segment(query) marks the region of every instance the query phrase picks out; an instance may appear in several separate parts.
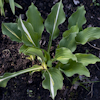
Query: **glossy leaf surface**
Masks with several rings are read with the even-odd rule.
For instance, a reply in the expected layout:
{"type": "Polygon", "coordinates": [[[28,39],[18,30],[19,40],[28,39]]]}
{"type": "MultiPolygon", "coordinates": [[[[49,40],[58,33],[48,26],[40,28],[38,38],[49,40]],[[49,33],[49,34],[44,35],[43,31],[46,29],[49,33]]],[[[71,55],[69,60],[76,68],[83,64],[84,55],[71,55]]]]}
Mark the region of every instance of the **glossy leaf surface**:
{"type": "Polygon", "coordinates": [[[65,21],[65,14],[63,10],[63,7],[62,0],[60,2],[55,4],[52,9],[50,14],[48,16],[45,22],[45,26],[48,33],[50,33],[51,37],[51,40],[55,39],[58,35],[59,33],[58,25],[59,25],[65,21]]]}
{"type": "Polygon", "coordinates": [[[64,64],[65,64],[70,60],[68,59],[76,60],[78,59],[74,56],[76,55],[73,55],[71,51],[67,48],[63,47],[56,49],[55,59],[58,61],[59,61],[64,64]]]}
{"type": "Polygon", "coordinates": [[[24,44],[20,47],[19,52],[20,53],[25,53],[23,52],[27,50],[29,46],[27,46],[24,44]]]}
{"type": "Polygon", "coordinates": [[[19,29],[21,30],[22,35],[22,39],[23,43],[27,46],[34,46],[37,47],[35,46],[39,47],[39,42],[38,33],[34,32],[34,30],[31,24],[25,21],[22,21],[21,17],[18,22],[19,29]]]}
{"type": "Polygon", "coordinates": [[[7,73],[9,72],[6,73],[2,76],[0,76],[0,87],[6,87],[8,81],[12,78],[21,74],[33,71],[38,71],[44,68],[41,67],[43,66],[34,65],[33,67],[29,68],[16,72],[12,73],[7,73]]]}
{"type": "Polygon", "coordinates": [[[98,27],[89,27],[85,29],[77,34],[76,39],[76,40],[78,43],[79,44],[84,44],[89,41],[91,41],[95,39],[99,39],[100,37],[100,28],[98,27]]]}
{"type": "Polygon", "coordinates": [[[50,55],[47,51],[43,49],[44,55],[45,59],[46,57],[46,62],[50,60],[50,55]]]}
{"type": "Polygon", "coordinates": [[[4,6],[4,0],[0,0],[0,11],[1,15],[4,15],[5,17],[4,6]]]}
{"type": "Polygon", "coordinates": [[[63,37],[68,37],[70,34],[75,33],[75,34],[79,32],[79,29],[77,25],[74,25],[76,26],[72,26],[69,30],[67,30],[63,33],[63,37]]]}
{"type": "Polygon", "coordinates": [[[45,78],[43,82],[42,81],[42,86],[46,89],[50,90],[51,96],[54,100],[55,95],[56,97],[57,91],[58,89],[62,89],[63,83],[63,77],[61,73],[58,69],[54,68],[49,68],[49,70],[45,72],[44,71],[44,76],[45,78]]]}
{"type": "Polygon", "coordinates": [[[84,75],[88,77],[90,77],[90,74],[87,68],[81,63],[79,63],[75,61],[69,60],[71,61],[67,62],[69,63],[63,66],[61,66],[61,71],[65,73],[66,76],[70,77],[74,75],[75,74],[84,75]]]}
{"type": "Polygon", "coordinates": [[[22,36],[20,30],[18,30],[18,25],[15,23],[2,23],[2,33],[9,36],[12,41],[22,42],[21,37],[22,36]]]}
{"type": "Polygon", "coordinates": [[[90,54],[86,54],[76,53],[75,56],[77,57],[77,61],[81,63],[85,66],[87,66],[89,64],[95,64],[96,62],[100,62],[100,59],[94,55],[90,54]]]}
{"type": "Polygon", "coordinates": [[[85,12],[84,6],[80,6],[82,7],[78,7],[77,11],[75,12],[69,17],[68,21],[69,23],[68,28],[70,28],[75,25],[77,25],[79,28],[79,30],[82,30],[82,25],[86,23],[86,19],[85,16],[86,10],[85,12]]]}
{"type": "Polygon", "coordinates": [[[38,33],[39,39],[41,39],[41,35],[44,29],[43,20],[43,18],[42,18],[40,13],[37,9],[33,3],[32,3],[30,7],[29,6],[27,13],[26,11],[27,18],[27,22],[31,23],[32,26],[34,30],[34,32],[38,33]]]}
{"type": "Polygon", "coordinates": [[[45,59],[43,55],[43,52],[39,49],[33,47],[29,47],[26,51],[23,52],[27,55],[34,55],[39,56],[42,60],[46,60],[45,59]]]}
{"type": "Polygon", "coordinates": [[[61,40],[59,44],[59,47],[65,47],[69,49],[73,52],[76,50],[76,45],[77,47],[75,39],[76,35],[77,34],[79,30],[77,26],[72,26],[74,27],[70,27],[72,28],[68,30],[69,31],[64,32],[63,36],[64,36],[61,40]]]}
{"type": "Polygon", "coordinates": [[[15,7],[14,0],[9,0],[10,7],[13,13],[14,15],[15,13],[15,7]]]}
{"type": "Polygon", "coordinates": [[[15,2],[14,3],[17,8],[23,9],[22,6],[15,2]]]}

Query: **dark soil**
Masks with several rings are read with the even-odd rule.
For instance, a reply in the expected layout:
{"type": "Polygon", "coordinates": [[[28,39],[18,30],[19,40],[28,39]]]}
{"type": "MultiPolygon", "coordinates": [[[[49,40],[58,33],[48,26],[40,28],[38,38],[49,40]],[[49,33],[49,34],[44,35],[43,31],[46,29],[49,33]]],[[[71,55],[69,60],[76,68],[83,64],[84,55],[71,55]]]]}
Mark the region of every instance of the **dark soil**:
{"type": "MultiPolygon", "coordinates": [[[[8,83],[7,87],[5,88],[0,88],[0,100],[51,100],[49,91],[42,88],[42,84],[41,73],[37,72],[39,73],[35,73],[31,76],[27,73],[16,77],[11,79],[8,83]]],[[[30,64],[30,66],[35,63],[28,60],[27,60],[23,54],[19,54],[18,51],[20,47],[23,44],[16,43],[18,42],[13,42],[6,36],[2,34],[1,29],[1,23],[4,22],[15,22],[16,20],[16,16],[13,15],[10,9],[8,4],[5,4],[5,9],[6,17],[4,17],[0,16],[0,75],[2,75],[6,72],[11,72],[18,71],[22,69],[28,68],[30,64]]],[[[81,86],[80,85],[77,89],[73,89],[75,86],[72,85],[66,76],[63,77],[65,77],[64,84],[62,90],[59,90],[55,99],[56,100],[100,100],[100,84],[99,82],[95,82],[90,84],[84,84],[88,89],[89,87],[89,91],[88,91],[84,88],[81,86]]],[[[76,10],[77,6],[84,5],[85,8],[87,12],[86,15],[87,23],[82,27],[84,28],[90,26],[100,27],[100,6],[90,6],[92,2],[92,0],[78,0],[81,2],[77,5],[76,6],[73,2],[73,0],[63,0],[64,8],[64,10],[66,14],[66,21],[61,25],[59,27],[61,31],[61,32],[58,38],[54,41],[53,42],[53,48],[57,46],[54,45],[57,45],[59,40],[61,39],[61,35],[66,29],[67,31],[68,20],[67,22],[68,19],[75,10],[76,10]]],[[[32,1],[36,6],[41,13],[43,18],[46,19],[47,15],[50,13],[51,9],[51,7],[59,0],[14,0],[18,3],[23,7],[23,10],[16,8],[16,15],[19,16],[19,14],[22,14],[22,18],[25,20],[26,18],[25,13],[32,1]]],[[[100,63],[96,63],[95,65],[89,65],[88,67],[91,74],[91,77],[83,81],[87,82],[88,81],[100,81],[100,63]]],[[[84,44],[86,45],[80,45],[78,46],[76,51],[74,52],[85,53],[91,53],[95,55],[100,58],[100,50],[93,48],[88,44],[84,44]]],[[[48,33],[44,31],[42,38],[41,48],[42,47],[43,48],[47,47],[47,42],[49,38],[49,34],[48,33]]],[[[99,40],[91,41],[90,43],[95,46],[99,48],[100,48],[100,40],[98,39],[99,40]]],[[[72,80],[73,80],[73,78],[77,76],[78,75],[76,75],[69,79],[72,80]]],[[[99,0],[98,0],[97,1],[99,4],[100,2],[99,0]]],[[[53,50],[52,50],[51,53],[55,51],[53,50]]]]}

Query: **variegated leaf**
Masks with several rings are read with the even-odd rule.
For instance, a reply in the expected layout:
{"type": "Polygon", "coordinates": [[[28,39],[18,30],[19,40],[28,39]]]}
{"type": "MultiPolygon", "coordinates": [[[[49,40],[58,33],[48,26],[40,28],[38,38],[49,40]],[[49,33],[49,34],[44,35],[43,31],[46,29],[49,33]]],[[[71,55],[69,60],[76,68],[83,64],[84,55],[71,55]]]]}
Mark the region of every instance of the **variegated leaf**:
{"type": "Polygon", "coordinates": [[[31,24],[25,21],[22,21],[21,16],[18,21],[18,25],[20,30],[21,30],[22,35],[22,39],[23,43],[27,46],[32,46],[39,47],[39,40],[41,39],[38,39],[38,33],[34,32],[34,30],[31,24]]]}
{"type": "Polygon", "coordinates": [[[12,41],[22,42],[21,36],[22,37],[20,30],[18,30],[18,26],[17,23],[2,23],[2,33],[9,36],[12,41]]]}
{"type": "Polygon", "coordinates": [[[30,48],[27,48],[27,50],[23,52],[27,55],[32,55],[39,56],[44,62],[46,60],[44,56],[43,57],[43,53],[42,50],[37,48],[32,47],[28,47],[30,48]]]}
{"type": "Polygon", "coordinates": [[[49,89],[51,94],[51,96],[54,100],[55,95],[56,97],[57,91],[58,89],[62,89],[63,83],[63,77],[61,73],[58,69],[54,68],[49,68],[49,70],[43,73],[45,74],[43,75],[45,79],[44,80],[42,83],[42,85],[45,89],[49,89]]]}
{"type": "Polygon", "coordinates": [[[51,37],[51,41],[52,40],[54,39],[58,36],[59,32],[58,26],[65,21],[65,14],[63,10],[63,7],[62,0],[60,2],[55,4],[53,7],[51,12],[48,16],[45,22],[45,26],[48,33],[50,33],[51,37]]]}
{"type": "Polygon", "coordinates": [[[6,87],[8,81],[12,78],[21,74],[22,74],[33,71],[38,71],[43,69],[43,67],[38,65],[34,65],[33,67],[22,70],[17,72],[9,73],[8,72],[6,73],[2,76],[0,76],[0,87],[6,87]]]}

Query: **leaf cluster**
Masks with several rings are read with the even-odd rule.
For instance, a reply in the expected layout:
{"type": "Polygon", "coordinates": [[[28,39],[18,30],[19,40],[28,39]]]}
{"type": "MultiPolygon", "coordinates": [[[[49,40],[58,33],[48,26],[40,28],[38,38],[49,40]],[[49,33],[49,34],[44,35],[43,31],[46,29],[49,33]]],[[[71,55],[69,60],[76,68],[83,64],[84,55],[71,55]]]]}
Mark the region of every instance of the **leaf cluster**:
{"type": "Polygon", "coordinates": [[[22,9],[22,6],[15,2],[13,1],[15,0],[0,0],[0,11],[1,15],[5,16],[4,7],[4,3],[6,3],[4,2],[9,3],[12,13],[15,14],[15,6],[21,9],[22,9]]]}
{"type": "Polygon", "coordinates": [[[40,13],[37,9],[33,3],[31,5],[26,13],[27,19],[26,21],[23,21],[20,16],[17,23],[2,23],[2,33],[9,36],[10,37],[12,41],[16,41],[20,43],[22,42],[23,44],[20,49],[19,52],[29,56],[30,58],[34,60],[36,58],[40,61],[41,65],[33,65],[33,67],[16,72],[12,73],[6,73],[2,76],[0,76],[0,84],[1,88],[6,86],[9,79],[18,75],[28,72],[33,71],[33,72],[40,71],[41,71],[44,79],[42,83],[42,85],[44,88],[49,90],[52,98],[54,99],[57,93],[57,89],[62,89],[63,83],[63,78],[64,80],[62,73],[69,77],[73,76],[75,74],[84,75],[88,77],[90,77],[90,73],[88,69],[85,67],[91,64],[95,64],[96,62],[100,62],[100,59],[94,55],[90,54],[86,54],[78,53],[75,54],[73,53],[76,49],[77,45],[81,44],[83,45],[86,43],[95,39],[99,39],[100,37],[100,28],[98,27],[87,27],[87,28],[83,30],[82,26],[86,23],[85,13],[86,13],[84,6],[81,6],[69,17],[68,22],[68,30],[66,30],[63,34],[63,36],[58,45],[55,51],[55,55],[53,59],[50,56],[50,49],[52,45],[52,41],[57,38],[60,32],[58,26],[64,22],[66,18],[65,19],[65,14],[63,10],[62,0],[56,4],[52,7],[51,12],[47,17],[48,18],[44,21],[40,13]],[[40,47],[40,42],[41,38],[44,28],[45,28],[50,35],[48,45],[47,51],[41,48],[40,47]],[[56,66],[51,65],[56,61],[57,62],[56,66]]]}

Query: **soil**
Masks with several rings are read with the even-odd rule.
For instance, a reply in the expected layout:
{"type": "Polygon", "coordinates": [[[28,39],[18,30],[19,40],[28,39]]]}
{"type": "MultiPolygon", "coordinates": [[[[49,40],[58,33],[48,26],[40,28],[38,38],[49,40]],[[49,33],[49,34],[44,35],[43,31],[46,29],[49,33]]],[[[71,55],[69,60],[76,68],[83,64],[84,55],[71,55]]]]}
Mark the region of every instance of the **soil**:
{"type": "MultiPolygon", "coordinates": [[[[20,44],[16,42],[11,41],[10,38],[2,34],[1,30],[1,26],[2,22],[14,22],[16,21],[16,17],[17,16],[19,16],[21,14],[23,19],[26,20],[25,12],[26,12],[32,1],[35,5],[36,5],[39,11],[40,11],[43,18],[46,19],[47,15],[50,13],[51,9],[51,8],[55,3],[59,1],[60,0],[14,0],[23,7],[23,10],[16,8],[16,16],[13,15],[10,9],[9,4],[5,4],[5,13],[6,17],[0,16],[0,75],[2,75],[6,72],[12,72],[21,70],[27,68],[33,64],[35,63],[28,60],[26,58],[23,54],[19,54],[18,51],[22,44],[20,44]]],[[[42,82],[41,73],[37,72],[38,73],[35,73],[31,76],[27,73],[16,77],[11,79],[8,83],[5,89],[0,87],[0,100],[52,100],[50,96],[50,95],[49,91],[42,88],[42,82]]],[[[89,90],[88,92],[84,87],[80,86],[77,87],[77,86],[71,84],[73,79],[78,75],[74,75],[72,78],[68,78],[64,75],[64,82],[62,90],[58,90],[55,100],[100,100],[100,82],[96,82],[96,81],[100,81],[100,63],[97,63],[93,65],[89,65],[88,68],[91,74],[91,77],[81,81],[82,82],[90,82],[95,81],[92,83],[86,83],[82,85],[85,85],[89,90]],[[70,83],[69,79],[72,81],[70,83]]],[[[59,37],[54,41],[53,42],[53,48],[51,52],[51,55],[53,51],[54,53],[54,49],[58,43],[62,36],[62,33],[66,30],[67,30],[68,23],[68,19],[78,6],[83,5],[84,5],[86,12],[87,12],[86,15],[87,23],[82,27],[85,28],[91,26],[96,27],[100,27],[100,6],[96,6],[92,5],[91,7],[92,0],[79,0],[80,3],[77,5],[74,4],[73,0],[63,0],[65,15],[66,13],[66,20],[63,24],[59,26],[61,32],[60,33],[59,37]]],[[[95,55],[100,58],[100,50],[94,48],[89,44],[88,43],[84,45],[78,45],[78,46],[75,52],[84,53],[91,53],[95,55]]],[[[49,35],[46,31],[44,31],[42,36],[41,45],[42,48],[46,48],[48,43],[49,35]]],[[[100,48],[100,39],[89,42],[92,44],[92,45],[97,47],[100,48]]],[[[98,0],[97,1],[99,4],[100,2],[99,0],[98,0]]]]}

